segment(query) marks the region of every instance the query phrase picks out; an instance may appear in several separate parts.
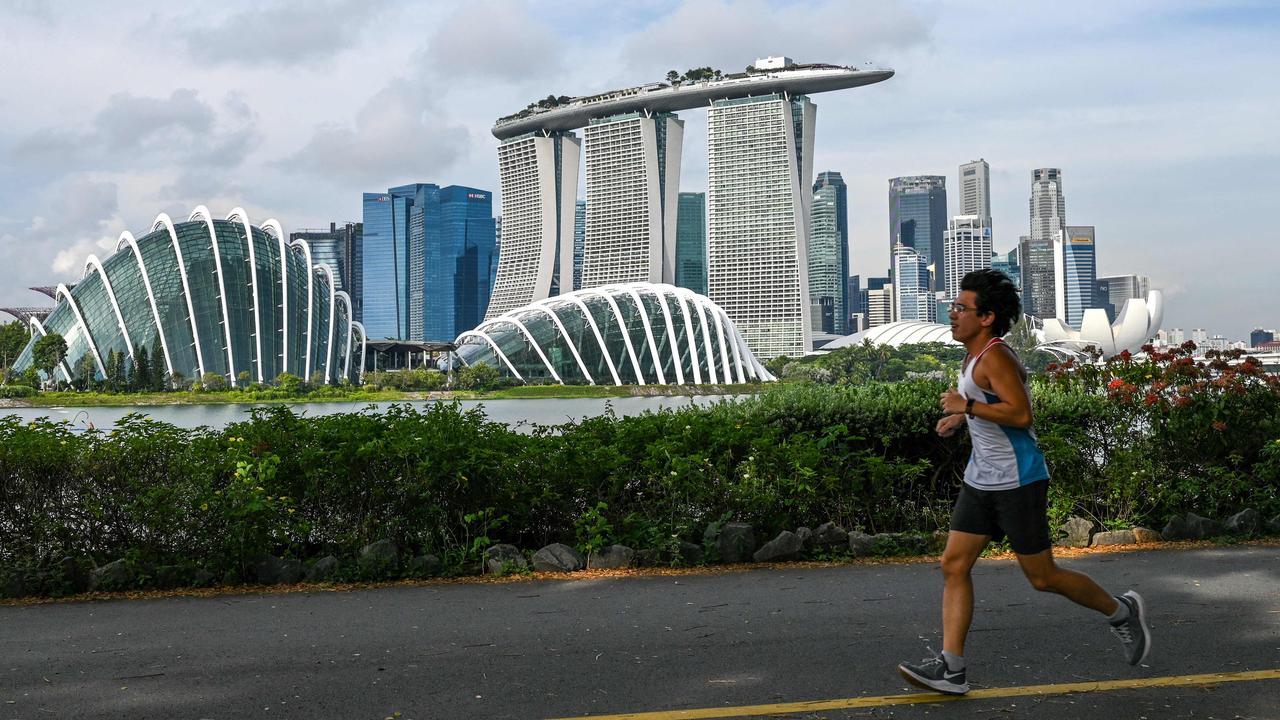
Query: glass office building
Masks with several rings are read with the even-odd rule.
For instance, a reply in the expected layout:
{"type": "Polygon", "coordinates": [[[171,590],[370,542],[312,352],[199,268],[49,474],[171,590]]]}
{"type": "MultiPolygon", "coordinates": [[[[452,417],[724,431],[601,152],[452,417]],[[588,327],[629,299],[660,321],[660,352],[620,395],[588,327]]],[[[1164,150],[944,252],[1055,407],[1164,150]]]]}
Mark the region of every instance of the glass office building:
{"type": "Polygon", "coordinates": [[[706,194],[697,192],[680,192],[677,215],[675,285],[703,294],[707,293],[706,194]]]}
{"type": "Polygon", "coordinates": [[[932,280],[930,289],[944,284],[946,275],[944,262],[944,233],[947,227],[947,202],[944,176],[906,176],[889,180],[890,232],[889,246],[891,258],[899,244],[912,249],[922,257],[925,266],[932,266],[932,280]]]}
{"type": "Polygon", "coordinates": [[[410,198],[389,193],[364,193],[363,198],[363,239],[361,252],[362,292],[362,321],[373,339],[405,339],[409,337],[408,318],[408,244],[410,198]]]}
{"type": "Polygon", "coordinates": [[[335,274],[331,266],[316,264],[306,241],[287,241],[279,224],[271,219],[259,227],[250,224],[244,211],[236,207],[225,219],[216,219],[201,205],[185,221],[174,224],[166,214],[158,216],[150,232],[136,239],[128,232],[121,234],[116,252],[102,261],[91,255],[86,259],[84,279],[72,288],[59,284],[55,293],[58,305],[43,322],[32,319],[33,338],[13,367],[18,373],[31,366],[34,341],[45,334],[58,333],[67,343],[66,360],[53,372],[58,379],[70,381],[90,366],[96,379],[108,378],[107,358],[121,352],[131,366],[139,353],[152,353],[158,343],[164,359],[163,369],[175,386],[213,373],[233,383],[271,383],[283,372],[325,383],[358,380],[363,364],[364,332],[353,318],[349,294],[335,288],[335,274]]]}

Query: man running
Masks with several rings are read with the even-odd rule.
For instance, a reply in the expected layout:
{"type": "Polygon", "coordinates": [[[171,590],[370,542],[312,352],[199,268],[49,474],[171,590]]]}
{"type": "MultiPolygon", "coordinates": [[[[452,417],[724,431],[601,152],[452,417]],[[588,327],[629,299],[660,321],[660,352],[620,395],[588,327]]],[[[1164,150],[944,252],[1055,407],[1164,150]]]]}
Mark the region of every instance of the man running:
{"type": "Polygon", "coordinates": [[[941,395],[940,404],[945,415],[935,426],[939,436],[948,437],[967,424],[973,448],[951,519],[950,530],[941,563],[943,575],[943,654],[915,663],[901,663],[898,668],[904,679],[921,688],[957,695],[969,692],[963,648],[973,614],[973,587],[970,571],[990,540],[1007,537],[1024,574],[1036,590],[1056,593],[1106,616],[1131,665],[1146,659],[1151,644],[1142,598],[1132,590],[1114,598],[1087,575],[1055,565],[1047,518],[1048,471],[1032,428],[1032,414],[1026,373],[1012,350],[1001,340],[1022,312],[1017,291],[1007,275],[990,269],[968,273],[961,281],[961,291],[948,310],[952,334],[968,351],[956,388],[941,395]]]}

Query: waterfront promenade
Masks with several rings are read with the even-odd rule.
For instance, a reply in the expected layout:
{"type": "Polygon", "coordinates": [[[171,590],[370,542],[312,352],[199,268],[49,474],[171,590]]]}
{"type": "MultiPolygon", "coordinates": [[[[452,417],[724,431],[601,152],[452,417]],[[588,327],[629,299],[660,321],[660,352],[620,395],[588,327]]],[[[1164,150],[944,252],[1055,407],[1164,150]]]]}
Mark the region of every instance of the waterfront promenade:
{"type": "Polygon", "coordinates": [[[937,649],[939,580],[933,563],[865,563],[824,567],[783,566],[674,575],[481,583],[443,583],[336,592],[322,590],[0,606],[0,718],[386,718],[722,717],[855,718],[991,717],[1057,719],[1160,717],[1277,718],[1280,710],[1280,546],[1266,544],[1083,554],[1064,563],[1085,570],[1110,589],[1137,588],[1149,603],[1155,646],[1148,666],[1128,667],[1103,622],[1057,597],[1035,593],[1010,560],[983,560],[975,569],[978,603],[969,656],[974,696],[957,702],[903,704],[922,699],[893,672],[895,663],[937,649]],[[1067,692],[1095,682],[1090,692],[1067,692]]]}

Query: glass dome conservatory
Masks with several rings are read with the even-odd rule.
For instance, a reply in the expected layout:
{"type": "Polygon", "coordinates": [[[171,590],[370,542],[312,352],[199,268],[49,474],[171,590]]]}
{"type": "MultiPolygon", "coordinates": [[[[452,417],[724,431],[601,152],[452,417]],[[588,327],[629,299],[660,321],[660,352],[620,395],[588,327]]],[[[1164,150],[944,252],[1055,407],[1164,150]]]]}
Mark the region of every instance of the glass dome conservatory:
{"type": "Polygon", "coordinates": [[[358,380],[363,367],[365,337],[361,324],[353,321],[351,298],[343,291],[334,291],[333,269],[326,265],[313,265],[310,248],[302,239],[291,242],[275,219],[254,227],[239,207],[222,219],[215,219],[204,206],[198,206],[186,222],[173,223],[167,214],[158,215],[149,232],[136,240],[128,231],[121,234],[115,252],[103,261],[92,255],[86,259],[84,278],[72,288],[60,284],[56,290],[57,306],[44,321],[32,320],[33,337],[13,367],[20,372],[31,366],[35,340],[48,333],[62,334],[67,344],[66,360],[54,371],[58,379],[71,381],[84,365],[79,359],[90,356],[96,379],[107,378],[107,360],[112,352],[121,352],[131,365],[143,349],[150,354],[159,344],[166,373],[174,380],[203,378],[208,372],[221,375],[234,384],[247,373],[250,382],[271,383],[283,372],[327,383],[358,380]]]}
{"type": "Polygon", "coordinates": [[[774,380],[773,376],[758,362],[725,312],[705,297],[683,288],[662,284],[634,283],[585,289],[545,299],[489,320],[456,338],[457,356],[466,366],[488,365],[522,382],[547,381],[563,384],[730,384],[774,380]]]}

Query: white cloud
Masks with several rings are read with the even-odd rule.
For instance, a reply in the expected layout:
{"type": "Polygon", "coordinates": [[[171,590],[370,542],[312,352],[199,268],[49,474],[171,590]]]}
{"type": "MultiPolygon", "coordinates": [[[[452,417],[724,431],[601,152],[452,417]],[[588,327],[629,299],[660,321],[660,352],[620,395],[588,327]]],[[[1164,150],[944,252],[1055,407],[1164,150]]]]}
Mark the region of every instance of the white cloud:
{"type": "Polygon", "coordinates": [[[379,18],[388,4],[385,0],[290,0],[268,5],[256,5],[244,11],[227,16],[212,26],[200,18],[186,17],[179,20],[187,50],[198,63],[229,64],[257,67],[265,63],[288,66],[309,62],[324,66],[331,64],[339,54],[358,45],[366,27],[379,18]]]}
{"type": "Polygon", "coordinates": [[[562,64],[561,43],[550,27],[535,16],[524,3],[513,0],[482,0],[472,3],[465,3],[453,14],[445,18],[434,31],[427,46],[425,71],[442,79],[483,78],[511,81],[528,81],[534,78],[544,78],[559,71],[562,64]]]}

